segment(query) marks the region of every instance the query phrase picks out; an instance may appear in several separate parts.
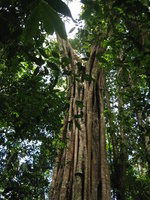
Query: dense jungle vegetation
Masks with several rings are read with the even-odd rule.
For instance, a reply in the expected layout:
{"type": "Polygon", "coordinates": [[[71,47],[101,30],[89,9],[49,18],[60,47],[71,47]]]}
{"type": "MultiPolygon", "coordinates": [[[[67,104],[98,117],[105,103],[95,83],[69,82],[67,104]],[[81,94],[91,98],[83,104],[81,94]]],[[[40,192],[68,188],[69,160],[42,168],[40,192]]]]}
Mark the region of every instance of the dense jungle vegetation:
{"type": "Polygon", "coordinates": [[[150,0],[82,0],[82,9],[79,20],[73,19],[66,2],[61,0],[0,0],[0,7],[0,141],[0,199],[13,200],[42,200],[47,199],[60,200],[75,200],[79,199],[86,200],[150,200],[150,0]],[[66,19],[74,22],[75,27],[78,31],[74,39],[68,39],[64,24],[66,19]]]}

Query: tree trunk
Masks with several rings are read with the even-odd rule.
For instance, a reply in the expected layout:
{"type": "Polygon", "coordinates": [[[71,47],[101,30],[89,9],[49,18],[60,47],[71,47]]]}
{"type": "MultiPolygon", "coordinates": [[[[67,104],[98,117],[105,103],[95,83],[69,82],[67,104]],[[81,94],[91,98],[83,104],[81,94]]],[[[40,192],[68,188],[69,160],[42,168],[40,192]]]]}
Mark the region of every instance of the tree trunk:
{"type": "MultiPolygon", "coordinates": [[[[126,200],[126,173],[127,157],[127,149],[126,138],[124,130],[124,126],[122,121],[123,116],[122,112],[123,108],[123,103],[120,94],[118,94],[118,109],[120,117],[119,127],[120,137],[120,153],[118,163],[118,170],[119,174],[118,181],[117,186],[118,184],[117,199],[120,200],[126,200]]],[[[119,89],[121,93],[121,89],[119,87],[119,89]]]]}
{"type": "MultiPolygon", "coordinates": [[[[108,116],[109,116],[107,120],[109,125],[109,129],[110,137],[112,145],[113,151],[113,159],[112,178],[112,187],[114,191],[114,198],[118,200],[126,200],[126,164],[127,160],[126,141],[123,124],[121,120],[119,122],[119,130],[118,130],[116,128],[113,119],[113,113],[111,110],[110,99],[109,90],[108,92],[107,82],[106,85],[106,98],[107,110],[109,114],[108,116]],[[119,133],[118,135],[118,131],[119,131],[119,133]],[[119,141],[118,139],[119,137],[119,141]]],[[[120,119],[122,118],[122,114],[121,111],[123,108],[121,97],[119,94],[118,99],[118,108],[120,119]]]]}
{"type": "Polygon", "coordinates": [[[53,200],[110,200],[110,178],[106,154],[105,128],[104,117],[104,104],[103,100],[104,82],[104,77],[103,72],[100,68],[96,56],[97,53],[104,50],[99,46],[93,45],[91,48],[91,52],[88,60],[84,68],[82,65],[82,70],[78,68],[79,61],[68,42],[63,41],[62,50],[65,52],[64,56],[72,58],[70,68],[75,77],[71,77],[71,82],[70,105],[68,113],[68,119],[65,126],[66,131],[63,132],[63,139],[66,139],[66,148],[59,152],[54,170],[50,193],[50,199],[53,200]],[[92,75],[93,79],[90,78],[92,75]]]}

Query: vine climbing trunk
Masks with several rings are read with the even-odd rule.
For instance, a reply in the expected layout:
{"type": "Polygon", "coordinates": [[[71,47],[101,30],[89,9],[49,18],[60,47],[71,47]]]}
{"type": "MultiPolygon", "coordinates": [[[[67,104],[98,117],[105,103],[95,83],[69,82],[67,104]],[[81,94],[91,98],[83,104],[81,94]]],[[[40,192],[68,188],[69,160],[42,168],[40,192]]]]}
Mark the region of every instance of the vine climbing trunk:
{"type": "Polygon", "coordinates": [[[110,178],[106,154],[105,128],[104,117],[104,103],[103,99],[104,87],[104,75],[102,69],[100,69],[98,60],[96,58],[96,54],[103,51],[101,45],[93,45],[91,48],[91,52],[87,62],[83,64],[81,60],[76,55],[68,42],[58,38],[59,44],[64,56],[72,59],[69,68],[72,72],[69,83],[70,93],[70,104],[63,132],[63,140],[66,140],[66,148],[59,152],[56,160],[50,192],[50,199],[53,200],[110,200],[110,178]]]}

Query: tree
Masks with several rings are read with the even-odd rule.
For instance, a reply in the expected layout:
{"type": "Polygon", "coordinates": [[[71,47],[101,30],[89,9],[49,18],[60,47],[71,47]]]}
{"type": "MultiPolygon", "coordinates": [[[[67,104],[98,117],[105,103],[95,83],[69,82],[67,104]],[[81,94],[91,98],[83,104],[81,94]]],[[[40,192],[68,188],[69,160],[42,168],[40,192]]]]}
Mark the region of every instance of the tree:
{"type": "Polygon", "coordinates": [[[111,198],[119,200],[137,200],[150,198],[149,188],[150,184],[149,173],[150,154],[149,147],[149,102],[150,97],[149,86],[149,63],[150,59],[149,54],[150,45],[149,40],[149,1],[142,0],[124,1],[97,0],[93,1],[82,0],[83,8],[80,19],[84,21],[84,26],[80,27],[75,40],[67,40],[63,23],[60,17],[63,15],[73,18],[66,4],[60,0],[51,1],[45,0],[26,1],[18,0],[16,1],[0,1],[0,23],[4,31],[0,33],[1,43],[0,60],[1,58],[0,87],[1,108],[0,119],[0,130],[2,134],[0,152],[3,158],[0,167],[2,172],[0,190],[5,199],[45,199],[45,194],[48,188],[50,173],[53,167],[54,159],[56,157],[53,174],[53,179],[50,186],[50,199],[64,199],[107,200],[111,198]],[[57,41],[47,41],[47,34],[53,34],[55,30],[57,34],[57,41]],[[61,91],[64,84],[65,93],[61,91]],[[25,158],[21,161],[21,157],[25,158]]]}
{"type": "Polygon", "coordinates": [[[106,155],[105,133],[103,93],[104,87],[103,71],[99,67],[99,63],[96,57],[97,54],[103,52],[102,44],[91,46],[91,53],[84,67],[78,58],[77,59],[71,47],[68,42],[62,41],[63,47],[65,50],[65,56],[71,59],[70,69],[73,75],[70,87],[71,88],[70,97],[70,103],[64,131],[66,143],[66,149],[64,149],[58,154],[57,163],[54,170],[53,181],[51,187],[50,199],[100,199],[110,199],[110,185],[109,172],[106,155]]]}
{"type": "MultiPolygon", "coordinates": [[[[80,35],[82,36],[80,40],[86,43],[87,47],[82,48],[82,53],[88,55],[85,63],[80,59],[76,59],[69,43],[63,44],[63,49],[65,49],[65,56],[71,58],[71,65],[69,69],[73,72],[72,82],[72,89],[70,95],[70,101],[69,116],[67,116],[68,124],[65,124],[65,132],[67,145],[67,149],[59,153],[54,171],[54,175],[51,187],[50,199],[110,199],[109,173],[107,165],[105,142],[104,116],[104,98],[102,90],[104,90],[104,75],[106,71],[106,79],[113,74],[111,70],[108,66],[113,66],[115,73],[120,74],[113,84],[116,91],[111,98],[117,97],[118,101],[117,104],[116,121],[119,126],[117,130],[112,127],[113,135],[115,130],[118,135],[117,138],[112,137],[113,143],[114,165],[113,183],[116,182],[113,188],[113,192],[118,199],[134,198],[142,198],[138,194],[132,195],[126,187],[126,178],[129,188],[130,186],[128,174],[131,166],[129,158],[127,161],[128,155],[132,154],[133,150],[127,152],[127,144],[126,137],[131,138],[131,132],[128,128],[129,123],[132,128],[136,125],[132,123],[128,119],[129,113],[125,110],[128,106],[127,100],[128,98],[126,93],[124,93],[125,81],[127,74],[130,70],[128,66],[134,65],[137,71],[139,70],[135,65],[132,55],[136,52],[139,55],[145,52],[147,47],[143,43],[143,34],[144,28],[138,36],[141,25],[147,24],[147,20],[149,15],[148,7],[148,3],[143,1],[125,2],[113,1],[115,2],[105,1],[94,1],[90,2],[86,1],[82,1],[84,4],[84,11],[82,16],[86,21],[85,29],[81,30],[80,35]],[[136,24],[136,32],[130,25],[136,24]],[[93,172],[94,166],[92,165],[101,167],[93,172]],[[81,119],[76,120],[76,114],[81,117],[81,119]],[[69,123],[72,123],[72,130],[69,129],[69,123]],[[94,143],[100,139],[101,143],[94,143]],[[94,124],[97,120],[99,126],[94,124]],[[135,40],[131,35],[133,32],[135,40]],[[84,40],[83,36],[89,38],[84,40]],[[137,42],[137,37],[141,38],[137,42]],[[135,3],[138,5],[135,9],[135,3]],[[99,151],[94,148],[98,147],[99,151]],[[118,149],[116,153],[115,147],[118,149]],[[76,100],[79,101],[76,105],[76,100]],[[80,115],[81,111],[83,116],[80,115]],[[78,104],[80,101],[80,107],[78,104]]],[[[145,187],[146,196],[150,196],[145,187]]],[[[145,62],[144,69],[148,67],[145,62]]],[[[127,88],[126,92],[131,91],[127,88]]],[[[114,126],[111,121],[110,125],[114,126]]],[[[131,169],[135,169],[134,165],[131,169]]],[[[134,92],[137,92],[137,87],[134,92]]],[[[135,56],[135,63],[137,61],[135,56]]],[[[131,106],[131,99],[129,103],[131,106]]],[[[145,36],[144,40],[146,44],[145,36]]],[[[132,139],[135,143],[136,141],[132,139]]]]}

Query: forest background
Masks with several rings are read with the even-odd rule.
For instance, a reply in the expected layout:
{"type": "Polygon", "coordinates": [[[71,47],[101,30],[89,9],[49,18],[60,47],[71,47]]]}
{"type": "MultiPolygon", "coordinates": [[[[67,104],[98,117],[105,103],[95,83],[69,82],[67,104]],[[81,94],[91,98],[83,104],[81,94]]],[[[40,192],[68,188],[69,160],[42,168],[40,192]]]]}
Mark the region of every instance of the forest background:
{"type": "MultiPolygon", "coordinates": [[[[0,199],[24,200],[33,199],[47,199],[55,160],[57,156],[58,150],[63,151],[67,146],[67,138],[62,137],[63,128],[65,117],[70,105],[70,86],[77,82],[77,85],[89,84],[94,83],[95,79],[94,75],[89,73],[82,73],[85,68],[85,64],[89,59],[91,55],[91,46],[101,43],[102,51],[96,53],[95,58],[99,64],[99,68],[104,77],[103,92],[104,112],[107,159],[110,173],[111,187],[111,198],[121,200],[150,200],[150,194],[150,114],[150,31],[150,2],[147,0],[135,0],[129,1],[119,0],[96,0],[94,1],[82,0],[83,6],[79,21],[74,22],[78,30],[75,38],[68,41],[63,21],[69,18],[74,21],[67,5],[62,0],[35,0],[31,1],[15,0],[1,0],[0,5],[0,119],[0,199]],[[68,51],[65,55],[61,40],[69,42],[74,50],[76,61],[77,73],[71,70],[72,60],[68,51]],[[49,38],[56,31],[58,40],[49,38]]],[[[82,112],[84,108],[84,101],[76,99],[74,107],[82,111],[73,115],[73,119],[68,121],[71,130],[73,126],[80,131],[81,129],[82,112]]]]}

